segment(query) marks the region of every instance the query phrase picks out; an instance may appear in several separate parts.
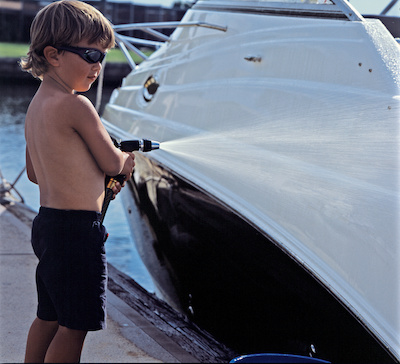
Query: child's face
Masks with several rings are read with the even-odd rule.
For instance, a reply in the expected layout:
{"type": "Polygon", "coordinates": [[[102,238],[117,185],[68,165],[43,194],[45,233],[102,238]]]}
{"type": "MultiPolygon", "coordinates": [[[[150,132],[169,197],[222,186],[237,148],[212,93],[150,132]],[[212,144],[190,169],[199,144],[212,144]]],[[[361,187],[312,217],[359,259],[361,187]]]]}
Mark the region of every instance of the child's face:
{"type": "MultiPolygon", "coordinates": [[[[90,63],[84,59],[81,55],[68,51],[63,51],[60,55],[62,68],[58,70],[62,73],[63,80],[72,89],[79,92],[84,92],[90,89],[92,83],[96,80],[100,73],[102,67],[100,62],[90,63]]],[[[106,53],[107,49],[101,47],[99,44],[95,43],[90,44],[86,41],[82,41],[77,44],[73,44],[72,47],[86,48],[90,48],[98,50],[102,53],[106,53]]]]}

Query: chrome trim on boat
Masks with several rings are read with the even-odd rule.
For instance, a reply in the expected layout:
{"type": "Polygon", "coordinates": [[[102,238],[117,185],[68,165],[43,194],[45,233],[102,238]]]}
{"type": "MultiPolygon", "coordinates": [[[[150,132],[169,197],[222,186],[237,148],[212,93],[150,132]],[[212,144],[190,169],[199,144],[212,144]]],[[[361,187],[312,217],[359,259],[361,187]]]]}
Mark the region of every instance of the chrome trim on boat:
{"type": "Polygon", "coordinates": [[[296,2],[292,1],[288,2],[284,1],[263,1],[262,3],[254,1],[232,0],[228,1],[218,0],[199,0],[193,7],[194,10],[229,11],[234,12],[255,13],[272,15],[299,16],[324,17],[339,18],[343,19],[347,17],[350,21],[362,21],[363,17],[350,3],[345,0],[328,0],[328,2],[320,4],[316,1],[296,2]]]}
{"type": "Polygon", "coordinates": [[[156,29],[168,29],[182,27],[202,27],[226,32],[227,28],[226,26],[222,26],[199,21],[196,22],[165,22],[143,23],[129,24],[115,25],[114,28],[116,38],[116,42],[127,59],[132,69],[136,68],[136,63],[134,62],[127,49],[128,48],[139,56],[145,61],[148,57],[136,47],[132,44],[138,44],[144,46],[159,48],[164,42],[169,40],[169,37],[160,32],[153,30],[156,29]],[[117,33],[120,31],[127,31],[130,30],[141,30],[152,35],[161,40],[162,42],[126,36],[117,33]]]}
{"type": "MultiPolygon", "coordinates": [[[[322,4],[315,3],[318,0],[306,2],[281,2],[265,0],[260,6],[260,2],[237,0],[224,1],[218,0],[199,0],[193,7],[194,10],[202,10],[225,11],[249,13],[260,13],[272,15],[326,17],[341,19],[346,18],[351,21],[363,21],[364,19],[360,13],[346,0],[326,0],[329,2],[322,4]]],[[[148,57],[138,49],[134,44],[158,48],[165,42],[169,40],[168,36],[153,29],[168,29],[182,27],[202,27],[226,32],[228,27],[200,21],[185,22],[175,21],[170,22],[155,22],[114,25],[114,29],[117,43],[127,60],[132,69],[136,69],[136,64],[130,55],[128,49],[139,55],[145,61],[148,57]],[[122,35],[117,32],[129,31],[130,30],[140,30],[151,35],[161,41],[156,41],[122,35]]]]}

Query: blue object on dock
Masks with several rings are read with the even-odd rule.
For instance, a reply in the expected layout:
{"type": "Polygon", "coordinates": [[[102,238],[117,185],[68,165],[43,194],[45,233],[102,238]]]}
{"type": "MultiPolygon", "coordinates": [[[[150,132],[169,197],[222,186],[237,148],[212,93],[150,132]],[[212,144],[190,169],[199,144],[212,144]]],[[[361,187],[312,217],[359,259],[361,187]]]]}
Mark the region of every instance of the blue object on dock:
{"type": "Polygon", "coordinates": [[[285,354],[264,353],[262,354],[256,354],[246,355],[240,356],[231,360],[230,363],[325,363],[330,364],[331,362],[320,359],[304,356],[285,354]]]}

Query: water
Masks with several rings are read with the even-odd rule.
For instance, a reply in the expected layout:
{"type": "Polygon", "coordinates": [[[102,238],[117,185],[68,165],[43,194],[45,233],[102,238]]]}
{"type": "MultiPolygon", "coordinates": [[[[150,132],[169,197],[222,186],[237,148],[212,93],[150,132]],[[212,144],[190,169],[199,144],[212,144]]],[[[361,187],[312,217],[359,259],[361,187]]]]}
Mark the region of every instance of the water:
{"type": "MultiPolygon", "coordinates": [[[[17,85],[9,83],[0,83],[0,168],[4,177],[12,184],[25,165],[25,149],[24,126],[25,113],[31,99],[37,89],[37,85],[17,85]]],[[[123,208],[122,203],[118,195],[110,204],[104,222],[110,235],[106,244],[107,260],[117,268],[131,277],[149,292],[155,292],[155,287],[147,270],[142,262],[134,244],[126,218],[125,213],[120,213],[123,208]]],[[[35,210],[39,210],[39,188],[27,179],[25,172],[22,176],[18,181],[15,187],[23,197],[26,204],[35,210]]],[[[112,90],[105,90],[103,102],[107,100],[112,90]]],[[[92,92],[89,96],[93,101],[92,92]]]]}

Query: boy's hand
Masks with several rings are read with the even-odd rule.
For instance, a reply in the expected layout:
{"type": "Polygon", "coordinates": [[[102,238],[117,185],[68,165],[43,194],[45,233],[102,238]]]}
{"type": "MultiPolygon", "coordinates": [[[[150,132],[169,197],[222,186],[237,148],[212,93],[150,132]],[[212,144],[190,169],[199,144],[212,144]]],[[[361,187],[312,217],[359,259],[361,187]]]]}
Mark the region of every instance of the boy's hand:
{"type": "Polygon", "coordinates": [[[125,185],[125,180],[121,186],[120,182],[116,182],[115,186],[112,188],[113,194],[114,192],[112,199],[113,200],[114,200],[117,194],[121,191],[122,187],[126,186],[125,185]]]}
{"type": "Polygon", "coordinates": [[[112,199],[115,199],[116,196],[121,190],[125,185],[125,182],[131,178],[135,164],[134,157],[135,159],[135,157],[134,153],[130,152],[123,152],[126,156],[125,162],[123,170],[121,174],[125,176],[125,179],[122,184],[118,181],[116,183],[112,189],[113,193],[114,193],[112,199]],[[128,171],[128,173],[125,172],[128,171]]]}
{"type": "Polygon", "coordinates": [[[125,181],[130,179],[132,175],[135,164],[135,156],[133,152],[123,152],[125,161],[124,162],[124,166],[121,172],[119,173],[126,176],[125,181]]]}

